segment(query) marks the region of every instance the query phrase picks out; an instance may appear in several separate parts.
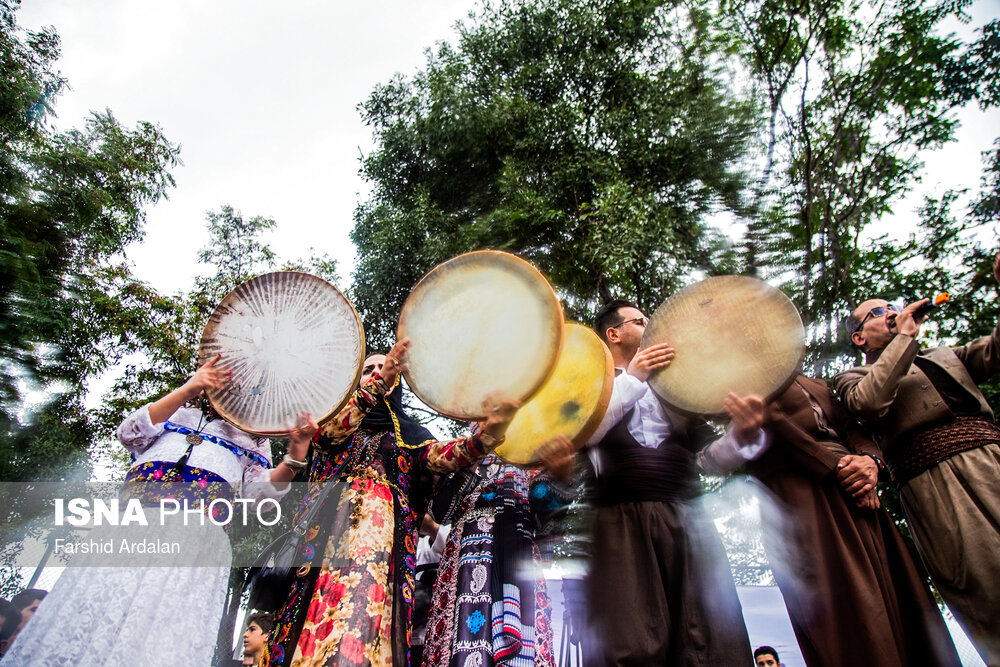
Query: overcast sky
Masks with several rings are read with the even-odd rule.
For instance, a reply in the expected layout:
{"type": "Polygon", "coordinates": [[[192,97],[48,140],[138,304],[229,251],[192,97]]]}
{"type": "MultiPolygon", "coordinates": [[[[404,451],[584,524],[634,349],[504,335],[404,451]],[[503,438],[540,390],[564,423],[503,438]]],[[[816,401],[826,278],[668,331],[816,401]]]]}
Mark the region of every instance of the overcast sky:
{"type": "MultiPolygon", "coordinates": [[[[357,107],[378,83],[387,81],[397,72],[410,76],[425,64],[424,50],[441,40],[454,41],[454,25],[476,6],[473,0],[380,0],[358,3],[300,0],[280,3],[251,0],[175,0],[151,3],[142,0],[24,0],[18,22],[29,29],[52,24],[62,38],[62,57],[57,66],[72,87],[56,100],[57,128],[80,127],[89,110],[110,108],[121,121],[131,126],[141,119],[159,124],[169,139],[181,144],[183,165],[173,170],[178,186],[149,213],[145,242],[128,250],[139,276],[167,293],[188,288],[196,272],[209,272],[195,263],[196,250],[205,244],[204,212],[228,202],[248,216],[261,215],[276,219],[278,230],[267,238],[282,259],[305,257],[310,245],[338,259],[342,282],[347,283],[354,252],[348,236],[355,208],[369,190],[358,174],[360,154],[371,150],[371,133],[361,122],[357,107]]],[[[939,194],[944,187],[976,186],[980,173],[980,153],[1000,131],[1000,114],[965,110],[958,142],[927,157],[929,170],[921,190],[939,194]]],[[[919,194],[897,206],[896,225],[903,229],[914,223],[919,194]]],[[[980,1],[971,8],[977,23],[1000,12],[1000,0],[980,1]]]]}
{"type": "Polygon", "coordinates": [[[208,241],[204,228],[205,211],[229,202],[247,216],[262,215],[276,219],[279,229],[267,239],[283,260],[306,256],[310,245],[337,258],[345,279],[354,253],[348,237],[354,210],[367,189],[358,174],[360,152],[369,152],[372,139],[356,108],[377,83],[388,81],[397,72],[413,75],[425,60],[424,49],[454,35],[453,25],[473,8],[472,0],[382,0],[359,3],[319,1],[265,2],[254,0],[172,0],[163,3],[138,0],[26,0],[17,16],[25,28],[53,25],[62,39],[62,56],[57,67],[72,87],[56,100],[57,128],[80,126],[90,109],[110,108],[128,126],[144,119],[159,124],[169,139],[181,144],[183,165],[173,170],[178,186],[149,213],[145,243],[128,251],[140,276],[166,292],[189,288],[194,273],[209,271],[196,265],[195,252],[208,241]]]}

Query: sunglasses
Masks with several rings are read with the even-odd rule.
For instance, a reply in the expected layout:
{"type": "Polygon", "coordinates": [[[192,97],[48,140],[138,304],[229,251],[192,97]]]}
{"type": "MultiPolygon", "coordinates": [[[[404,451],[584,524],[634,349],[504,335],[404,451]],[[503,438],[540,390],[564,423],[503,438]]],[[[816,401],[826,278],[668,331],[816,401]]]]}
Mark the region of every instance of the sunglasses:
{"type": "Polygon", "coordinates": [[[854,330],[855,331],[861,330],[866,322],[870,319],[878,318],[886,316],[890,311],[897,314],[901,311],[900,307],[893,304],[889,304],[884,307],[872,307],[854,330]]]}

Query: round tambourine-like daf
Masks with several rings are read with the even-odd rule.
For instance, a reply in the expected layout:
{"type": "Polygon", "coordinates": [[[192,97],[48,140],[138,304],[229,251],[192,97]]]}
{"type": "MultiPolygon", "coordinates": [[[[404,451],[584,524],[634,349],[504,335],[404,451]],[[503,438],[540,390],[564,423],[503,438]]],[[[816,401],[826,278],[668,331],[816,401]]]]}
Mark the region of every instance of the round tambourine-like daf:
{"type": "Polygon", "coordinates": [[[199,350],[199,362],[203,363],[221,353],[220,368],[232,370],[233,379],[224,389],[207,391],[211,404],[223,418],[245,431],[259,435],[276,436],[286,435],[304,410],[319,422],[327,421],[344,406],[357,386],[365,354],[364,334],[360,320],[350,301],[335,287],[321,278],[303,272],[283,271],[262,275],[243,283],[227,295],[216,308],[204,329],[199,350]]]}
{"type": "Polygon", "coordinates": [[[421,279],[405,302],[399,318],[397,339],[409,337],[408,368],[404,375],[409,387],[424,403],[446,416],[465,421],[483,419],[483,399],[494,391],[513,399],[524,401],[539,389],[554,367],[562,344],[564,314],[555,293],[540,272],[527,262],[513,255],[497,251],[477,251],[458,256],[436,267],[421,279]]]}
{"type": "Polygon", "coordinates": [[[720,276],[706,279],[679,291],[665,301],[653,314],[643,336],[640,349],[659,343],[669,343],[677,352],[670,366],[652,373],[647,383],[666,404],[683,412],[710,415],[722,414],[724,401],[730,392],[745,396],[753,394],[770,399],[788,387],[803,358],[805,346],[805,333],[801,319],[793,303],[779,290],[758,279],[744,276],[720,276]]]}
{"type": "Polygon", "coordinates": [[[594,432],[602,419],[609,403],[614,379],[614,364],[608,348],[591,328],[575,323],[566,323],[563,347],[554,371],[538,392],[516,414],[506,433],[506,440],[495,452],[507,462],[523,465],[536,463],[538,449],[552,437],[560,434],[569,438],[576,448],[581,447],[594,432]]]}

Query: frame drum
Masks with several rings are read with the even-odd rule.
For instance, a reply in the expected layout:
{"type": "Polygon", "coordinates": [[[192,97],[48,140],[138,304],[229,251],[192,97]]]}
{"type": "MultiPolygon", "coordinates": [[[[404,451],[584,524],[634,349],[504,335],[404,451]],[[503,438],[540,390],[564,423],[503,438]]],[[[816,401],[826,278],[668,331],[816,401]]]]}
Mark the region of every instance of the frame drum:
{"type": "Polygon", "coordinates": [[[216,308],[205,327],[199,349],[199,364],[221,353],[220,367],[233,370],[233,380],[225,389],[208,391],[208,398],[220,416],[244,431],[265,436],[284,436],[295,423],[300,412],[307,411],[320,423],[334,416],[346,403],[357,387],[365,354],[364,334],[361,322],[351,303],[336,287],[318,277],[303,272],[283,271],[262,275],[243,283],[227,295],[216,308]]]}
{"type": "Polygon", "coordinates": [[[667,405],[686,413],[718,415],[723,413],[723,405],[729,391],[744,396],[755,394],[769,400],[787,388],[803,358],[805,349],[805,333],[801,319],[793,303],[779,290],[758,279],[745,276],[720,276],[707,279],[679,291],[669,298],[656,310],[647,326],[640,345],[641,350],[660,342],[670,343],[677,352],[670,366],[653,373],[647,383],[667,405]]]}
{"type": "Polygon", "coordinates": [[[581,447],[595,431],[604,415],[610,400],[614,379],[614,364],[609,350],[593,330],[580,324],[566,322],[563,348],[554,371],[536,395],[519,410],[507,431],[505,442],[495,452],[507,462],[522,465],[535,463],[537,449],[553,436],[561,434],[570,439],[577,448],[581,447]]]}
{"type": "Polygon", "coordinates": [[[522,403],[539,389],[555,365],[562,344],[564,315],[555,293],[540,272],[527,262],[509,253],[485,250],[463,254],[437,266],[420,280],[403,306],[398,323],[397,341],[409,336],[408,368],[404,376],[411,390],[424,403],[445,416],[464,421],[483,419],[482,402],[489,393],[497,391],[522,403]]]}

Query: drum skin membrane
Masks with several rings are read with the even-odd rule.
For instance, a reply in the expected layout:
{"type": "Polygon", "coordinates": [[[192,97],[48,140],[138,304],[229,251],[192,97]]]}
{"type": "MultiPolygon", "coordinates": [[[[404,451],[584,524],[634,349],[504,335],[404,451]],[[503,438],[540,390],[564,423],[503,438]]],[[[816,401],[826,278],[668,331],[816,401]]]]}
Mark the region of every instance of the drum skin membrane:
{"type": "Polygon", "coordinates": [[[482,401],[489,393],[498,391],[511,398],[523,401],[537,391],[554,366],[562,344],[562,311],[554,292],[542,275],[528,263],[512,255],[495,251],[480,251],[459,256],[435,268],[417,284],[401,311],[397,339],[409,337],[408,368],[405,378],[410,388],[423,402],[444,415],[461,420],[483,419],[482,401]]]}
{"type": "Polygon", "coordinates": [[[669,367],[652,373],[648,381],[654,392],[671,407],[687,413],[717,415],[723,413],[723,404],[728,393],[733,392],[742,396],[758,395],[766,399],[775,396],[786,388],[800,365],[805,352],[805,332],[800,316],[793,303],[779,290],[758,279],[745,276],[719,276],[704,280],[679,291],[665,301],[652,315],[639,347],[644,350],[654,344],[666,342],[675,348],[676,354],[669,367]]]}
{"type": "Polygon", "coordinates": [[[542,387],[518,412],[507,431],[505,443],[496,449],[497,454],[510,463],[525,465],[537,461],[536,450],[554,436],[560,434],[570,439],[577,448],[583,445],[596,429],[604,415],[610,399],[614,378],[614,364],[608,349],[592,329],[576,323],[566,323],[562,350],[554,371],[542,387]]]}
{"type": "Polygon", "coordinates": [[[357,386],[365,353],[363,327],[351,303],[337,288],[318,277],[303,272],[283,271],[263,275],[241,284],[222,300],[208,321],[199,347],[199,361],[205,362],[221,352],[220,368],[233,370],[233,380],[225,389],[208,391],[209,399],[221,416],[243,430],[262,435],[284,435],[294,425],[300,412],[307,411],[319,422],[327,420],[342,408],[357,386]]]}

